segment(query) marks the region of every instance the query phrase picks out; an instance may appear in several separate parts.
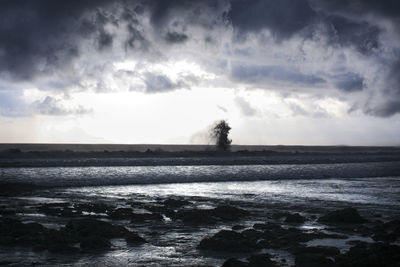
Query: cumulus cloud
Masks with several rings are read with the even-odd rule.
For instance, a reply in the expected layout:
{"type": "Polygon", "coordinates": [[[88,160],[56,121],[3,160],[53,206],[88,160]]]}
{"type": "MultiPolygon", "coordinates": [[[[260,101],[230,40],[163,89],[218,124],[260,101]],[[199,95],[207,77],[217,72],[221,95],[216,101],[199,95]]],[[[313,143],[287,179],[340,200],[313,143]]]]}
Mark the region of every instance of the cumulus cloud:
{"type": "Polygon", "coordinates": [[[173,82],[170,78],[165,75],[161,74],[156,74],[148,72],[144,74],[145,80],[144,80],[146,88],[145,92],[150,93],[156,93],[170,91],[177,89],[183,88],[187,88],[190,86],[187,84],[182,80],[179,80],[175,82],[173,82]]]}
{"type": "Polygon", "coordinates": [[[24,98],[21,92],[17,91],[13,91],[9,92],[0,92],[0,116],[9,117],[25,117],[37,115],[63,116],[68,115],[83,115],[88,114],[92,112],[92,110],[79,105],[66,106],[62,100],[49,96],[46,97],[42,100],[38,100],[31,102],[27,102],[24,98]]]}
{"type": "Polygon", "coordinates": [[[91,113],[91,110],[79,105],[80,106],[71,107],[69,108],[64,106],[61,101],[52,97],[48,96],[42,101],[36,101],[30,105],[34,113],[38,113],[44,115],[52,115],[56,116],[67,115],[82,115],[86,114],[91,113]]]}

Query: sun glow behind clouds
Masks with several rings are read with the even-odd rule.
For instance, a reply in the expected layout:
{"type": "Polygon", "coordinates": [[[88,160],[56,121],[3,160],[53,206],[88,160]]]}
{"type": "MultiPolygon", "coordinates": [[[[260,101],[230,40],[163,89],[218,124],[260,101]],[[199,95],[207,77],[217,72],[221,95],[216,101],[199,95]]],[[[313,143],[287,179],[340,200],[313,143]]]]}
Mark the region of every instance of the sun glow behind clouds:
{"type": "MultiPolygon", "coordinates": [[[[392,132],[393,127],[400,129],[399,118],[393,117],[389,126],[385,120],[355,114],[351,117],[346,117],[347,105],[339,100],[332,98],[316,99],[305,96],[283,97],[279,94],[262,90],[254,90],[222,88],[194,87],[189,90],[180,89],[160,94],[148,94],[138,91],[123,91],[109,93],[87,92],[76,93],[64,99],[59,95],[53,95],[53,99],[59,99],[66,108],[84,106],[92,112],[83,115],[69,114],[53,116],[41,114],[35,116],[28,126],[27,120],[23,118],[8,122],[3,120],[2,123],[8,125],[0,135],[7,142],[15,142],[19,140],[26,142],[89,143],[151,143],[178,144],[194,142],[199,143],[209,143],[205,138],[192,138],[200,133],[204,134],[212,123],[219,119],[226,119],[232,127],[231,136],[234,144],[304,144],[305,139],[309,145],[343,144],[361,145],[365,144],[386,145],[395,142],[397,137],[392,132]],[[22,140],[20,135],[11,135],[12,132],[24,132],[22,140]],[[360,122],[357,127],[353,127],[356,121],[360,122]],[[9,136],[16,137],[11,140],[9,136]]],[[[24,97],[33,102],[45,99],[41,91],[30,90],[24,97]]],[[[174,72],[180,72],[178,67],[174,72]]]]}
{"type": "Polygon", "coordinates": [[[194,88],[191,90],[179,90],[162,94],[152,94],[148,95],[138,92],[124,92],[109,94],[98,94],[82,93],[75,101],[80,104],[90,105],[93,109],[93,113],[83,117],[73,119],[75,126],[82,129],[89,134],[95,136],[99,136],[111,142],[122,143],[187,143],[194,132],[204,128],[218,118],[224,117],[224,112],[219,109],[216,105],[223,105],[230,108],[233,107],[232,98],[232,91],[225,89],[194,88]]]}

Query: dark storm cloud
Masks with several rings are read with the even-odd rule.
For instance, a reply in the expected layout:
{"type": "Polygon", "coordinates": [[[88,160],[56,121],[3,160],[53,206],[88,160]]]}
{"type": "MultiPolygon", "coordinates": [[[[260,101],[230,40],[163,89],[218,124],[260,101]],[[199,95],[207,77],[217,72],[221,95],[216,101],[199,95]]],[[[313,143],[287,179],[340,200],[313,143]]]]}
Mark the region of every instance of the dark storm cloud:
{"type": "Polygon", "coordinates": [[[233,79],[239,82],[254,84],[262,84],[270,82],[280,82],[284,83],[286,82],[293,83],[293,82],[299,85],[307,85],[311,86],[319,84],[325,83],[324,79],[315,75],[304,74],[292,67],[278,66],[256,65],[249,65],[237,63],[233,63],[231,67],[231,75],[233,79]]]}
{"type": "Polygon", "coordinates": [[[347,92],[353,92],[362,91],[363,89],[364,82],[364,78],[358,74],[349,72],[347,73],[339,74],[334,77],[334,82],[337,88],[342,91],[347,92]]]}
{"type": "Polygon", "coordinates": [[[383,90],[383,94],[386,96],[384,102],[373,106],[367,105],[364,107],[364,111],[368,114],[383,117],[388,117],[400,112],[400,74],[399,76],[400,70],[400,60],[395,62],[391,68],[390,73],[385,77],[387,81],[386,86],[383,90]]]}
{"type": "Polygon", "coordinates": [[[360,15],[369,13],[378,14],[386,17],[398,19],[400,11],[400,2],[396,0],[387,0],[383,1],[377,0],[310,0],[314,8],[322,9],[327,12],[336,13],[356,15],[360,15]]]}
{"type": "MultiPolygon", "coordinates": [[[[76,29],[86,28],[86,32],[80,32],[87,34],[101,26],[100,24],[92,25],[94,28],[90,30],[88,25],[83,26],[81,19],[84,13],[97,7],[104,4],[106,1],[85,0],[81,1],[62,1],[40,0],[33,1],[11,0],[0,1],[0,71],[8,72],[17,79],[30,79],[40,73],[51,72],[53,68],[61,68],[68,64],[73,58],[79,56],[78,45],[79,40],[84,36],[76,29]]],[[[103,46],[111,41],[104,32],[100,37],[100,45],[103,46]]]]}
{"type": "Polygon", "coordinates": [[[166,41],[167,41],[171,43],[181,43],[185,42],[188,38],[188,36],[187,35],[183,33],[173,32],[168,32],[165,37],[166,41]]]}
{"type": "Polygon", "coordinates": [[[379,43],[378,41],[380,30],[377,26],[368,24],[364,22],[360,22],[352,21],[346,18],[337,16],[333,16],[326,18],[327,22],[332,26],[333,35],[341,45],[346,46],[353,46],[363,53],[368,53],[374,50],[374,49],[378,49],[379,43]]]}
{"type": "MultiPolygon", "coordinates": [[[[201,47],[198,40],[202,40],[209,46],[220,50],[221,56],[215,61],[230,62],[237,60],[225,74],[235,82],[242,82],[263,88],[271,82],[290,84],[294,86],[312,87],[332,85],[342,94],[349,95],[349,101],[353,101],[350,93],[359,92],[370,94],[368,103],[357,105],[370,115],[385,117],[400,113],[400,80],[398,76],[400,69],[400,44],[387,44],[400,37],[400,1],[396,0],[237,0],[143,0],[129,1],[83,0],[79,1],[61,0],[2,0],[0,4],[0,78],[12,82],[31,81],[34,87],[44,90],[68,90],[68,85],[83,84],[79,80],[88,77],[101,85],[104,72],[110,71],[114,58],[125,58],[140,61],[144,55],[150,55],[152,62],[177,55],[168,53],[175,47],[179,48],[178,44],[195,45],[187,49],[200,54],[195,58],[201,66],[203,61],[201,47]],[[321,36],[327,39],[326,46],[336,50],[347,49],[366,62],[381,64],[380,74],[385,82],[377,86],[367,83],[367,77],[349,62],[346,71],[321,75],[308,69],[295,67],[288,62],[274,63],[257,57],[260,53],[250,53],[258,46],[250,42],[249,49],[234,45],[245,43],[247,37],[256,38],[259,46],[263,45],[261,35],[262,30],[270,31],[272,40],[269,45],[299,44],[321,36]],[[232,27],[235,38],[218,42],[221,32],[228,32],[232,27]],[[221,52],[226,45],[232,47],[235,55],[221,52]],[[88,67],[72,63],[83,58],[88,67]],[[46,77],[54,80],[36,82],[37,77],[46,77]],[[253,56],[249,62],[236,62],[253,56]],[[382,52],[391,55],[383,59],[382,52]],[[373,95],[380,95],[378,102],[373,95]]],[[[188,87],[192,83],[184,79],[173,81],[165,75],[148,72],[143,79],[147,93],[164,92],[188,87]]],[[[53,101],[37,104],[37,110],[43,113],[57,114],[57,108],[52,108],[53,101]]],[[[18,107],[17,95],[10,95],[8,101],[18,107]]],[[[294,50],[297,45],[289,45],[287,50],[294,50]]],[[[379,72],[369,70],[365,73],[379,72]]],[[[286,51],[293,54],[297,51],[286,51]]]]}
{"type": "Polygon", "coordinates": [[[311,8],[306,0],[282,0],[278,1],[270,0],[231,0],[231,8],[228,14],[228,18],[230,19],[235,30],[236,30],[241,34],[246,34],[250,32],[257,32],[264,29],[270,30],[272,34],[278,38],[287,38],[298,32],[309,25],[318,16],[312,8],[311,8]]]}
{"type": "Polygon", "coordinates": [[[112,46],[113,40],[113,36],[105,31],[101,29],[98,40],[99,46],[100,49],[104,49],[109,47],[112,46]]]}

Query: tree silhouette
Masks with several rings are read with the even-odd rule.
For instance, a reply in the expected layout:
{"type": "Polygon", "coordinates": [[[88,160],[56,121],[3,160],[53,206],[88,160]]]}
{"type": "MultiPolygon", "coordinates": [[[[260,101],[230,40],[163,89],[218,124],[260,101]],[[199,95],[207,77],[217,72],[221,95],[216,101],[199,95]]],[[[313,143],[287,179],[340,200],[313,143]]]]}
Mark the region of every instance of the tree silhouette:
{"type": "Polygon", "coordinates": [[[232,141],[228,137],[229,132],[231,128],[225,120],[220,120],[212,129],[212,130],[211,134],[216,143],[217,147],[223,150],[228,150],[232,141]]]}

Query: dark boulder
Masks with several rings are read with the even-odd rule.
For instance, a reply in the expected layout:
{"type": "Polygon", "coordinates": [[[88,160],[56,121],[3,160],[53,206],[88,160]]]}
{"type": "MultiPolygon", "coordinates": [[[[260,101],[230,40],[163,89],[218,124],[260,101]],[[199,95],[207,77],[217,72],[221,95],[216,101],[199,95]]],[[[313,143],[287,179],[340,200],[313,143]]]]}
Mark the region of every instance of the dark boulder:
{"type": "Polygon", "coordinates": [[[175,219],[179,219],[186,223],[205,224],[212,224],[221,221],[223,222],[234,221],[246,216],[250,213],[242,209],[226,205],[223,206],[219,206],[215,208],[211,209],[199,209],[183,210],[179,210],[175,215],[175,219]]]}
{"type": "Polygon", "coordinates": [[[248,267],[249,265],[248,263],[238,260],[234,258],[230,258],[228,259],[223,263],[222,267],[248,267]]]}
{"type": "Polygon", "coordinates": [[[129,233],[125,235],[125,239],[127,243],[131,245],[134,244],[139,244],[146,243],[146,240],[138,235],[138,234],[133,232],[129,232],[129,233]]]}
{"type": "Polygon", "coordinates": [[[275,262],[271,260],[271,256],[268,254],[258,254],[256,255],[252,255],[249,259],[249,266],[254,267],[274,267],[278,266],[275,262]]]}
{"type": "Polygon", "coordinates": [[[240,234],[234,231],[225,230],[221,230],[221,231],[215,234],[214,236],[205,238],[200,242],[199,247],[201,249],[219,251],[236,252],[253,251],[256,247],[256,243],[252,242],[247,238],[240,234]]]}
{"type": "Polygon", "coordinates": [[[211,210],[210,213],[219,218],[223,221],[231,221],[239,219],[248,215],[249,215],[249,212],[245,210],[231,206],[227,205],[222,205],[224,206],[219,206],[211,210]]]}
{"type": "Polygon", "coordinates": [[[132,209],[130,208],[118,208],[114,210],[109,210],[107,213],[110,218],[115,219],[129,219],[132,215],[132,209]]]}
{"type": "Polygon", "coordinates": [[[43,243],[42,247],[38,246],[36,246],[35,250],[46,249],[50,252],[59,253],[75,253],[79,251],[79,249],[72,246],[73,245],[77,243],[77,242],[74,237],[69,236],[69,235],[62,231],[52,230],[54,229],[49,229],[43,236],[43,243]]]}
{"type": "Polygon", "coordinates": [[[0,207],[0,215],[5,216],[10,215],[14,215],[16,212],[17,211],[13,209],[0,207]]]}
{"type": "Polygon", "coordinates": [[[353,208],[345,208],[343,209],[329,212],[325,215],[319,218],[317,222],[332,224],[357,224],[366,222],[367,220],[360,216],[357,210],[353,208]]]}
{"type": "Polygon", "coordinates": [[[37,223],[23,223],[17,220],[3,220],[0,221],[0,245],[11,246],[26,246],[31,247],[35,251],[47,250],[51,252],[76,252],[77,249],[75,249],[70,245],[74,242],[69,237],[69,236],[60,231],[49,229],[37,223]]]}
{"type": "Polygon", "coordinates": [[[263,237],[263,233],[264,232],[253,229],[248,229],[241,232],[242,236],[249,239],[250,240],[254,240],[256,241],[262,237],[263,237]]]}
{"type": "Polygon", "coordinates": [[[80,243],[80,248],[84,250],[106,250],[110,248],[111,246],[111,244],[109,240],[103,237],[99,236],[89,236],[89,237],[82,239],[80,243]]]}
{"type": "Polygon", "coordinates": [[[330,266],[334,266],[334,262],[323,255],[319,254],[309,253],[303,253],[305,254],[300,254],[296,255],[295,260],[295,266],[298,267],[315,267],[330,266]]]}
{"type": "Polygon", "coordinates": [[[303,223],[307,220],[305,218],[298,213],[294,213],[296,214],[289,214],[287,215],[285,221],[283,222],[288,223],[303,223]]]}
{"type": "Polygon", "coordinates": [[[147,242],[142,238],[140,238],[137,234],[130,231],[125,228],[125,227],[113,225],[107,222],[91,219],[81,219],[77,220],[70,220],[62,231],[67,234],[71,237],[80,242],[84,241],[88,238],[93,237],[100,237],[105,239],[118,238],[124,238],[131,243],[134,239],[136,243],[142,243],[147,242]]]}
{"type": "Polygon", "coordinates": [[[99,220],[91,219],[77,219],[75,220],[71,220],[68,222],[63,230],[67,233],[71,235],[75,236],[79,239],[91,236],[95,236],[99,235],[108,238],[116,238],[123,237],[128,231],[127,229],[121,226],[115,226],[107,222],[99,220]]]}
{"type": "Polygon", "coordinates": [[[400,260],[400,246],[384,244],[382,243],[376,243],[374,244],[359,244],[353,247],[347,252],[336,257],[335,260],[335,266],[340,267],[362,267],[366,266],[370,267],[395,266],[399,266],[400,260]]]}
{"type": "Polygon", "coordinates": [[[178,208],[192,204],[190,201],[178,199],[171,198],[166,200],[162,203],[167,207],[172,208],[178,208]]]}
{"type": "Polygon", "coordinates": [[[386,231],[384,227],[378,226],[373,228],[373,232],[372,239],[375,241],[381,241],[387,243],[394,242],[397,238],[395,233],[394,232],[388,233],[390,232],[386,231]]]}
{"type": "Polygon", "coordinates": [[[340,250],[337,248],[336,247],[322,246],[308,247],[300,246],[291,250],[290,252],[296,255],[301,254],[318,254],[326,256],[335,256],[340,254],[340,250]]]}
{"type": "Polygon", "coordinates": [[[213,224],[217,222],[218,218],[214,216],[209,212],[211,210],[194,209],[196,210],[180,210],[176,213],[174,214],[174,218],[183,221],[184,223],[197,224],[213,224]]]}

